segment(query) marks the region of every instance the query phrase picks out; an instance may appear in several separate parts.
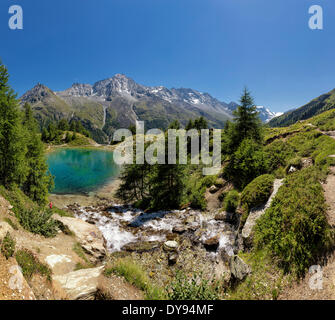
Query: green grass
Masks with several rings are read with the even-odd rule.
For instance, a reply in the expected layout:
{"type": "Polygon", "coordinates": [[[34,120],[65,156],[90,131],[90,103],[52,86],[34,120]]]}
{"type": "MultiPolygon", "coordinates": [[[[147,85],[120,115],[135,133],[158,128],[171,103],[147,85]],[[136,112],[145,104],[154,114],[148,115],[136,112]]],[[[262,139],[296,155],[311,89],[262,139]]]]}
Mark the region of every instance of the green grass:
{"type": "Polygon", "coordinates": [[[80,244],[78,242],[74,244],[72,250],[85,262],[83,263],[77,263],[75,267],[75,270],[91,268],[95,266],[90,262],[85,253],[83,249],[80,244]]]}
{"type": "Polygon", "coordinates": [[[39,274],[46,277],[48,279],[47,280],[51,281],[51,277],[52,273],[51,269],[45,264],[41,263],[35,255],[30,251],[26,249],[22,250],[18,250],[15,255],[15,257],[19,266],[21,267],[23,275],[27,280],[30,280],[34,274],[39,274]]]}
{"type": "Polygon", "coordinates": [[[127,257],[125,258],[120,258],[115,261],[111,267],[106,268],[104,273],[108,278],[112,274],[116,274],[125,278],[126,281],[141,290],[145,293],[146,300],[161,300],[166,298],[164,291],[151,283],[151,282],[145,271],[137,264],[132,260],[127,257]]]}
{"type": "Polygon", "coordinates": [[[329,225],[326,218],[327,207],[322,187],[320,183],[320,176],[322,176],[320,169],[314,167],[310,167],[287,177],[268,210],[257,222],[255,230],[255,244],[256,248],[261,249],[267,248],[271,255],[277,262],[278,266],[282,268],[286,273],[293,273],[297,276],[303,276],[310,265],[317,262],[318,258],[323,255],[333,242],[333,236],[329,225]]]}
{"type": "Polygon", "coordinates": [[[257,250],[245,253],[239,253],[239,256],[252,268],[252,272],[244,281],[229,289],[225,298],[229,300],[276,300],[281,292],[291,281],[291,276],[287,275],[274,263],[271,257],[271,253],[266,250],[257,250]]]}
{"type": "Polygon", "coordinates": [[[14,255],[15,249],[15,245],[16,245],[15,241],[12,237],[8,231],[2,242],[1,247],[1,253],[8,259],[14,255]]]}

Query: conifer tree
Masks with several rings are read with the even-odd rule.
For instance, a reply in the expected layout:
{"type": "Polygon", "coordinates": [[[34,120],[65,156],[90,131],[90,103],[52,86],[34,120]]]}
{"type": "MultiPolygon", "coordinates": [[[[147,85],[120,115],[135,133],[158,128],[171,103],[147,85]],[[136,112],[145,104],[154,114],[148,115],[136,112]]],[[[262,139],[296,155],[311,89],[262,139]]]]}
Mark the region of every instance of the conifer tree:
{"type": "Polygon", "coordinates": [[[16,97],[13,91],[8,84],[8,80],[9,76],[6,68],[0,61],[0,183],[8,187],[14,184],[20,185],[24,181],[26,173],[25,157],[26,149],[21,120],[21,115],[16,97]]]}
{"type": "Polygon", "coordinates": [[[52,177],[48,172],[48,168],[45,157],[43,144],[38,133],[38,125],[33,115],[32,109],[29,104],[24,104],[24,110],[23,125],[25,132],[25,139],[27,147],[26,159],[27,165],[27,176],[22,187],[23,191],[33,200],[42,205],[46,203],[49,190],[52,185],[52,177]]]}
{"type": "Polygon", "coordinates": [[[240,101],[240,105],[234,112],[235,119],[233,123],[229,123],[229,125],[226,129],[229,137],[228,152],[232,153],[236,151],[242,142],[244,140],[248,138],[252,139],[257,143],[261,143],[263,138],[262,133],[262,126],[261,121],[252,97],[249,91],[245,88],[241,97],[240,101]]]}

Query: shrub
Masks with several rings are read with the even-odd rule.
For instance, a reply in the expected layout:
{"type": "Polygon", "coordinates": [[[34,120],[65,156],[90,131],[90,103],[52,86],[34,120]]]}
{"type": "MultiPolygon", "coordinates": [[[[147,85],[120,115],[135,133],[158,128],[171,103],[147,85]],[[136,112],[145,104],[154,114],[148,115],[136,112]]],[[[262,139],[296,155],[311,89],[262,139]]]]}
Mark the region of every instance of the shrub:
{"type": "Polygon", "coordinates": [[[261,145],[257,143],[250,139],[245,139],[241,144],[237,150],[232,156],[229,163],[225,168],[225,174],[228,178],[232,180],[237,188],[242,189],[254,179],[258,176],[264,174],[268,172],[268,161],[266,153],[263,150],[261,145]]]}
{"type": "Polygon", "coordinates": [[[228,212],[235,212],[239,204],[240,198],[240,197],[239,193],[235,190],[231,190],[225,197],[223,203],[223,209],[228,212]]]}
{"type": "Polygon", "coordinates": [[[57,222],[51,217],[53,213],[51,210],[39,211],[35,209],[21,211],[18,217],[19,222],[22,226],[22,227],[31,232],[42,235],[46,237],[52,237],[56,235],[57,231],[57,222]]]}
{"type": "Polygon", "coordinates": [[[125,278],[126,281],[135,286],[139,289],[145,292],[146,298],[148,300],[161,300],[165,298],[163,291],[159,288],[153,285],[143,269],[132,260],[129,258],[120,258],[115,262],[111,268],[106,268],[105,272],[105,276],[109,276],[114,273],[121,276],[125,278]]]}
{"type": "Polygon", "coordinates": [[[210,281],[202,278],[202,274],[198,275],[194,273],[191,278],[187,277],[186,275],[179,271],[178,271],[176,275],[175,280],[168,286],[167,291],[168,298],[172,300],[220,300],[220,286],[219,282],[214,280],[210,281]]]}
{"type": "Polygon", "coordinates": [[[311,167],[293,174],[287,177],[284,184],[279,190],[271,206],[261,218],[257,222],[255,230],[255,245],[259,250],[264,246],[270,249],[276,259],[285,272],[292,272],[299,276],[303,275],[305,271],[317,258],[321,254],[332,244],[333,238],[326,217],[326,211],[327,209],[322,188],[319,182],[320,171],[313,167],[311,167]]]}
{"type": "Polygon", "coordinates": [[[253,208],[263,204],[268,200],[273,190],[274,176],[267,174],[260,176],[253,180],[250,184],[246,186],[241,195],[241,203],[245,208],[248,211],[253,208]]]}
{"type": "Polygon", "coordinates": [[[290,168],[293,167],[299,170],[302,168],[302,161],[301,157],[296,157],[292,159],[288,162],[286,169],[286,173],[289,173],[290,168]]]}
{"type": "Polygon", "coordinates": [[[35,274],[40,274],[43,276],[47,277],[48,280],[51,281],[51,276],[52,272],[48,266],[42,263],[35,257],[33,253],[26,249],[22,250],[17,251],[15,257],[19,266],[21,267],[23,275],[27,280],[30,280],[34,273],[35,274]]]}
{"type": "Polygon", "coordinates": [[[8,259],[13,256],[13,255],[15,251],[15,241],[11,236],[9,232],[8,231],[2,242],[1,249],[2,254],[8,259]]]}

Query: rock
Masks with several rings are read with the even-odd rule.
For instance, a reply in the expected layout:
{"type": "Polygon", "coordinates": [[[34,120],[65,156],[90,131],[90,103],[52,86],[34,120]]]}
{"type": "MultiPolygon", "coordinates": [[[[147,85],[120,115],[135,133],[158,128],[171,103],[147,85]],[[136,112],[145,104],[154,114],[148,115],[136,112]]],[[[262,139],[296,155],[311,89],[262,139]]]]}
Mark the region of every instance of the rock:
{"type": "Polygon", "coordinates": [[[106,241],[103,236],[99,229],[94,225],[88,223],[82,220],[76,218],[66,217],[61,217],[57,215],[52,216],[62,224],[75,234],[75,235],[82,248],[93,257],[89,260],[94,263],[97,261],[103,260],[106,255],[106,241]]]}
{"type": "Polygon", "coordinates": [[[97,292],[99,283],[99,278],[102,274],[104,267],[102,266],[97,268],[83,269],[71,272],[64,275],[52,276],[53,284],[55,289],[55,293],[61,298],[71,300],[93,300],[97,292]]]}
{"type": "Polygon", "coordinates": [[[302,168],[306,168],[312,166],[313,166],[313,159],[311,158],[306,158],[302,159],[302,168]]]}
{"type": "Polygon", "coordinates": [[[66,255],[50,255],[45,258],[45,262],[49,265],[51,269],[53,274],[57,275],[58,274],[63,274],[71,271],[74,269],[76,262],[72,261],[70,256],[66,255]]]}
{"type": "Polygon", "coordinates": [[[239,256],[235,255],[236,256],[232,256],[230,260],[230,270],[232,275],[235,279],[240,281],[244,280],[245,277],[251,273],[251,269],[239,256]]]}
{"type": "Polygon", "coordinates": [[[169,266],[175,265],[177,261],[178,257],[178,254],[175,252],[173,252],[169,254],[168,257],[168,262],[169,266]]]}
{"type": "Polygon", "coordinates": [[[135,242],[127,244],[126,245],[122,247],[122,250],[130,252],[135,252],[140,253],[147,252],[151,251],[160,247],[160,243],[156,241],[148,241],[144,242],[135,242]]]}
{"type": "Polygon", "coordinates": [[[217,186],[213,185],[209,188],[209,192],[212,194],[216,193],[219,189],[217,186]]]}
{"type": "Polygon", "coordinates": [[[166,251],[175,251],[177,250],[179,245],[178,244],[176,241],[167,241],[163,244],[165,245],[163,246],[166,251]]]}
{"type": "Polygon", "coordinates": [[[179,226],[175,226],[172,230],[173,233],[182,234],[187,231],[188,228],[186,226],[182,225],[177,225],[179,226]]]}
{"type": "Polygon", "coordinates": [[[6,232],[12,233],[14,231],[12,227],[6,222],[5,221],[1,221],[0,224],[0,239],[1,243],[2,241],[6,235],[8,233],[6,232]]]}
{"type": "Polygon", "coordinates": [[[236,218],[234,213],[230,213],[225,211],[224,212],[220,212],[216,213],[214,219],[218,221],[223,221],[228,223],[232,223],[235,222],[236,218]]]}
{"type": "Polygon", "coordinates": [[[299,170],[293,166],[291,166],[288,171],[288,173],[294,173],[295,172],[299,170]]]}
{"type": "Polygon", "coordinates": [[[252,244],[253,232],[254,234],[253,229],[255,225],[257,220],[262,216],[271,205],[272,202],[283,183],[283,179],[276,179],[274,182],[274,186],[273,191],[270,197],[265,205],[255,208],[251,209],[251,210],[243,228],[241,233],[243,241],[243,243],[246,247],[250,247],[252,244]]]}
{"type": "Polygon", "coordinates": [[[204,241],[203,243],[206,249],[210,251],[216,251],[218,248],[220,240],[220,237],[221,236],[217,235],[213,237],[204,241]]]}
{"type": "Polygon", "coordinates": [[[13,258],[11,258],[5,263],[8,264],[8,272],[10,275],[8,286],[11,290],[16,291],[18,291],[23,300],[36,300],[35,294],[27,282],[22,273],[22,270],[17,263],[17,261],[13,258]]]}

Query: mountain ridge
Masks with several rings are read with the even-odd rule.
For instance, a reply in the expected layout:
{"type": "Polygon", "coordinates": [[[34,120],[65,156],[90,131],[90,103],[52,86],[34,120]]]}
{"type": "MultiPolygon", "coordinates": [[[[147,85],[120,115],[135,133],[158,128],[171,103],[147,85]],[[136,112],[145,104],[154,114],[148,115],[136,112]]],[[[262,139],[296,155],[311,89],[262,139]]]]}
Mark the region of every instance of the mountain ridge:
{"type": "MultiPolygon", "coordinates": [[[[119,128],[126,128],[135,123],[136,120],[141,120],[146,122],[147,129],[156,128],[166,129],[171,121],[178,119],[183,126],[190,120],[202,116],[206,118],[211,128],[222,128],[227,120],[233,120],[233,111],[237,108],[238,104],[234,102],[227,103],[220,101],[209,94],[188,88],[167,88],[163,86],[146,86],[139,84],[132,79],[123,74],[117,74],[112,77],[97,81],[93,84],[75,83],[69,88],[62,91],[54,91],[39,83],[21,97],[21,103],[29,102],[32,106],[36,117],[42,126],[51,121],[56,121],[62,118],[80,120],[86,128],[91,132],[94,139],[100,143],[108,143],[114,131],[119,128]]],[[[260,113],[261,119],[265,122],[275,114],[263,107],[260,113]]]]}

